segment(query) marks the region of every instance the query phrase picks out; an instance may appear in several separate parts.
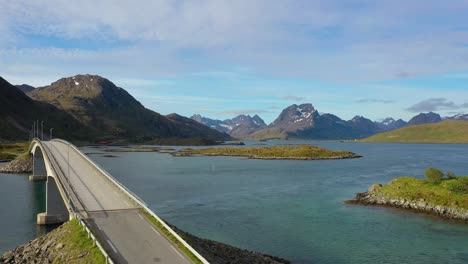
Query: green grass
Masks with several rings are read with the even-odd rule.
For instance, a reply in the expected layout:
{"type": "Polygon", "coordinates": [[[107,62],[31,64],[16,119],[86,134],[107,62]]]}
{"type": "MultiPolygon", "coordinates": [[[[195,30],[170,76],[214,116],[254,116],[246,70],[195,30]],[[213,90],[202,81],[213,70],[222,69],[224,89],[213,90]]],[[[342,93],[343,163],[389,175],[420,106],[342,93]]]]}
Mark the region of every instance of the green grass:
{"type": "Polygon", "coordinates": [[[20,142],[18,143],[1,143],[0,146],[0,160],[12,160],[24,153],[27,152],[30,143],[28,142],[20,142]]]}
{"type": "Polygon", "coordinates": [[[190,149],[184,149],[177,152],[177,155],[183,156],[196,155],[221,156],[243,156],[261,159],[324,159],[340,157],[351,157],[356,155],[352,152],[339,150],[338,151],[307,145],[301,145],[297,146],[285,146],[263,147],[250,147],[234,148],[230,147],[216,148],[190,149]]]}
{"type": "MultiPolygon", "coordinates": [[[[174,236],[170,233],[170,231],[165,228],[160,222],[151,215],[145,211],[143,210],[142,209],[142,213],[144,213],[147,218],[171,241],[175,245],[194,263],[197,264],[202,264],[202,262],[187,248],[174,236]]],[[[183,236],[179,234],[179,237],[180,235],[183,239],[183,236]]]]}
{"type": "Polygon", "coordinates": [[[360,141],[365,142],[390,142],[413,143],[468,143],[468,121],[456,120],[447,120],[441,122],[430,124],[418,125],[405,127],[400,129],[375,135],[360,141]]]}
{"type": "Polygon", "coordinates": [[[52,263],[90,263],[97,264],[106,263],[104,255],[101,252],[98,247],[94,245],[92,240],[88,236],[88,235],[84,230],[77,219],[73,219],[62,226],[63,227],[57,235],[58,240],[57,244],[61,243],[65,246],[60,250],[67,253],[65,255],[66,259],[57,258],[52,263]],[[89,253],[82,257],[77,257],[84,252],[89,253]]]}
{"type": "Polygon", "coordinates": [[[381,194],[388,198],[399,199],[403,199],[415,201],[423,199],[428,203],[450,207],[468,210],[468,176],[463,177],[458,177],[454,179],[444,179],[439,183],[428,180],[411,177],[405,177],[397,178],[373,192],[373,194],[381,194]]]}

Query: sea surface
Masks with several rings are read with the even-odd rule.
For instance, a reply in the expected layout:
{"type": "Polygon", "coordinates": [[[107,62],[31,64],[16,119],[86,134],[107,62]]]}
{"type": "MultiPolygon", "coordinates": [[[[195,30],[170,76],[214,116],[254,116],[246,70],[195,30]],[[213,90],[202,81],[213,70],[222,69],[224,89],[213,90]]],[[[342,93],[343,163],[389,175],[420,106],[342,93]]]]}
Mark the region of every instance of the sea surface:
{"type": "MultiPolygon", "coordinates": [[[[236,246],[285,258],[295,263],[360,263],[468,263],[468,224],[443,220],[432,216],[388,208],[345,205],[343,201],[354,197],[355,192],[364,192],[372,183],[385,183],[396,177],[409,175],[422,178],[424,170],[428,167],[450,170],[459,175],[468,175],[468,145],[446,144],[401,144],[305,141],[270,141],[266,142],[245,142],[249,145],[311,144],[333,149],[340,149],[352,151],[364,157],[359,159],[320,161],[257,160],[235,157],[175,157],[161,153],[109,153],[117,157],[104,157],[104,148],[85,147],[81,149],[144,200],[159,215],[167,221],[190,233],[236,246]]],[[[34,225],[36,214],[44,210],[44,183],[31,183],[25,176],[0,174],[1,198],[0,239],[0,251],[6,251],[47,231],[34,225]]]]}

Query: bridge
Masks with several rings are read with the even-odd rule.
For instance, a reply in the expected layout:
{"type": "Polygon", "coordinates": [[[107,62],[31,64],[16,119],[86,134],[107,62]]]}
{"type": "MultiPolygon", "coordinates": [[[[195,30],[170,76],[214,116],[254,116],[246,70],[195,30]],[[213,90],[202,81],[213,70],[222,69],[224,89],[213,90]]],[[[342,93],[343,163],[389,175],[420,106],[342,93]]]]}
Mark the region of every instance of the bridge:
{"type": "Polygon", "coordinates": [[[30,177],[31,180],[46,180],[46,211],[37,215],[37,223],[42,225],[62,223],[77,217],[96,240],[98,245],[109,263],[169,263],[178,264],[193,263],[194,258],[198,263],[209,263],[151,210],[142,200],[114,178],[72,144],[66,141],[58,139],[47,141],[42,141],[36,138],[32,140],[29,151],[33,156],[33,173],[30,177]],[[172,240],[165,235],[162,229],[171,235],[172,240]],[[191,255],[190,259],[187,254],[191,255]]]}

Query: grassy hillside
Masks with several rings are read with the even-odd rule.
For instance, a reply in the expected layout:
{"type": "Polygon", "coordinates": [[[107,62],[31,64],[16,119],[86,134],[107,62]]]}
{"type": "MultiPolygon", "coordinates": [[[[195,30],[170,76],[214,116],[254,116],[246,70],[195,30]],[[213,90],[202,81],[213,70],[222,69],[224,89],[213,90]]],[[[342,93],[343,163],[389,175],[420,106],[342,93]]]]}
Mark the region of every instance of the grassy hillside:
{"type": "Polygon", "coordinates": [[[468,121],[456,120],[448,120],[437,123],[409,126],[396,130],[375,135],[360,141],[365,142],[390,142],[413,143],[468,143],[468,121]]]}
{"type": "Polygon", "coordinates": [[[21,142],[19,143],[0,143],[0,160],[10,160],[14,159],[23,153],[27,152],[30,143],[28,142],[21,142]]]}

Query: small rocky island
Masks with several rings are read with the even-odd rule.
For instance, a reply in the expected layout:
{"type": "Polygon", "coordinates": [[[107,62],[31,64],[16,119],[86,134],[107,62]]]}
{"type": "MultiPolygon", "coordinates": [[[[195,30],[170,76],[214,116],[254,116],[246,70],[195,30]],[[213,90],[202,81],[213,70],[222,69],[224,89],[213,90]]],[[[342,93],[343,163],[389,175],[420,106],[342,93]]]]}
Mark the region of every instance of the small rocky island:
{"type": "Polygon", "coordinates": [[[206,156],[228,156],[247,157],[251,159],[282,160],[320,160],[343,159],[358,158],[362,156],[348,151],[336,150],[331,150],[315,146],[307,145],[300,145],[298,146],[284,146],[262,147],[241,147],[237,148],[233,147],[219,147],[195,149],[189,148],[183,149],[173,153],[174,156],[179,157],[195,156],[199,155],[206,156]]]}
{"type": "Polygon", "coordinates": [[[438,216],[447,219],[459,220],[468,223],[468,176],[462,177],[458,177],[449,171],[445,176],[440,170],[434,168],[430,168],[425,171],[427,179],[419,179],[412,177],[403,177],[394,179],[386,184],[373,184],[365,193],[357,193],[355,199],[345,202],[349,204],[367,205],[386,206],[405,209],[438,216]]]}

